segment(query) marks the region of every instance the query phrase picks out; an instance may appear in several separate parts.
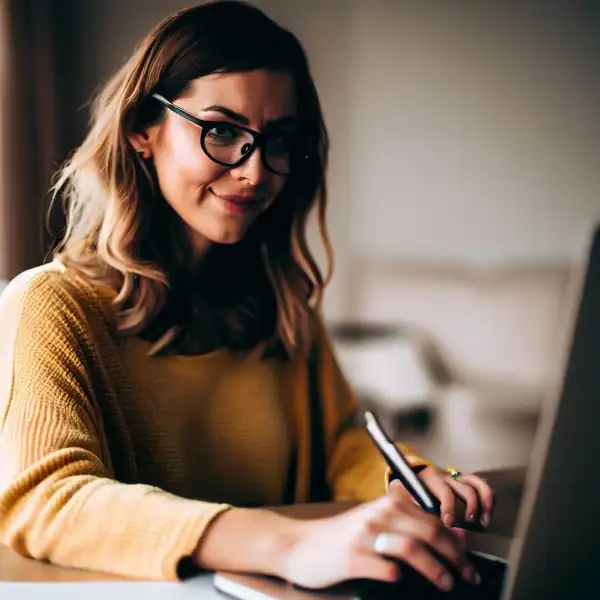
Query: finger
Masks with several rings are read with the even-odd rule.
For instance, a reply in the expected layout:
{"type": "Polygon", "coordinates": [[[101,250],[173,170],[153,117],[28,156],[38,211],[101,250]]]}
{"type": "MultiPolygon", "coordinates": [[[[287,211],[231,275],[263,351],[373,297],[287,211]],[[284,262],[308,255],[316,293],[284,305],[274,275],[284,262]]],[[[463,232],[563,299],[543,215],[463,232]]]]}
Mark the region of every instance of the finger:
{"type": "Polygon", "coordinates": [[[379,534],[386,533],[396,534],[413,538],[429,546],[444,560],[451,565],[469,581],[473,581],[474,568],[466,557],[466,538],[460,535],[461,531],[457,529],[450,530],[444,527],[436,516],[426,513],[418,506],[407,501],[395,503],[391,498],[384,497],[385,501],[380,504],[372,514],[366,525],[365,536],[359,544],[362,549],[374,552],[374,543],[379,534]]]}
{"type": "Polygon", "coordinates": [[[419,504],[414,497],[400,480],[395,479],[390,482],[388,491],[392,496],[404,499],[411,499],[415,504],[419,504]]]}
{"type": "Polygon", "coordinates": [[[448,483],[449,477],[440,476],[438,473],[434,473],[433,476],[426,476],[425,482],[433,494],[437,497],[440,502],[440,513],[441,519],[445,526],[450,529],[454,526],[456,520],[455,515],[456,510],[454,493],[448,483]]]}
{"type": "Polygon", "coordinates": [[[465,521],[472,523],[476,522],[479,516],[480,510],[478,492],[461,476],[460,481],[451,479],[449,480],[448,484],[456,495],[464,500],[466,504],[465,517],[465,521]]]}
{"type": "Polygon", "coordinates": [[[454,584],[454,579],[446,567],[420,542],[410,537],[394,533],[383,533],[378,536],[375,543],[375,551],[381,555],[405,561],[440,589],[446,592],[450,591],[454,584]]]}
{"type": "Polygon", "coordinates": [[[467,538],[467,532],[465,529],[457,528],[453,528],[452,531],[454,535],[458,542],[462,552],[467,553],[467,547],[468,543],[467,538]]]}
{"type": "Polygon", "coordinates": [[[493,491],[489,484],[481,478],[473,474],[468,474],[464,475],[461,475],[461,481],[467,483],[475,489],[479,498],[481,517],[480,521],[483,526],[489,525],[493,512],[495,499],[493,491]]]}
{"type": "Polygon", "coordinates": [[[377,555],[356,552],[351,555],[348,566],[348,571],[346,575],[348,579],[369,579],[392,583],[397,581],[401,575],[398,565],[377,555]]]}
{"type": "Polygon", "coordinates": [[[437,518],[424,512],[420,508],[407,503],[404,507],[380,526],[378,530],[370,530],[374,532],[393,533],[413,539],[427,545],[460,572],[471,566],[465,554],[465,547],[454,531],[443,527],[437,518]]]}
{"type": "Polygon", "coordinates": [[[404,485],[399,480],[395,479],[390,482],[388,488],[388,492],[393,498],[398,499],[412,499],[416,504],[416,501],[412,495],[408,491],[404,485]]]}
{"type": "MultiPolygon", "coordinates": [[[[396,506],[404,504],[405,502],[409,502],[416,507],[421,508],[417,500],[406,488],[399,480],[393,480],[388,488],[388,495],[391,500],[393,505],[396,506]]],[[[395,508],[391,509],[395,511],[395,508]]]]}

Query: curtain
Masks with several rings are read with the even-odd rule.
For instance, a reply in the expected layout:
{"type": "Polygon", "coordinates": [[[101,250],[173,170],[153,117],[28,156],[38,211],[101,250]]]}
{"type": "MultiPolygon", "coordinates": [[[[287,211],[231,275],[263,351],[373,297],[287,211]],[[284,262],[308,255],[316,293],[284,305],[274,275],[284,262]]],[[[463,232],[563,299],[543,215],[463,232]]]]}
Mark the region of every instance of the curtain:
{"type": "Polygon", "coordinates": [[[74,49],[74,2],[63,0],[0,0],[0,280],[10,279],[22,271],[42,263],[50,245],[50,236],[44,231],[52,176],[74,142],[72,128],[63,126],[66,111],[73,110],[73,98],[77,76],[72,59],[77,53],[74,49]]]}

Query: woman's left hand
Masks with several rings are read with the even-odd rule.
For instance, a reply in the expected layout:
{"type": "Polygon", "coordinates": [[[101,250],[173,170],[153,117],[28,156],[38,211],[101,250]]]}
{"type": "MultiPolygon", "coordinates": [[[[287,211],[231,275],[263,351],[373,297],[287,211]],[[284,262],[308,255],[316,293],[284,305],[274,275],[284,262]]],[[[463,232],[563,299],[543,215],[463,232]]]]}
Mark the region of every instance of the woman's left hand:
{"type": "Polygon", "coordinates": [[[494,495],[492,490],[485,480],[471,473],[467,474],[459,473],[456,478],[451,477],[449,473],[434,466],[428,466],[419,473],[419,477],[436,497],[441,501],[441,517],[444,524],[449,528],[458,524],[462,519],[456,513],[456,498],[462,499],[466,504],[466,509],[464,517],[465,522],[471,524],[479,524],[486,528],[489,524],[491,519],[494,503],[494,495]]]}

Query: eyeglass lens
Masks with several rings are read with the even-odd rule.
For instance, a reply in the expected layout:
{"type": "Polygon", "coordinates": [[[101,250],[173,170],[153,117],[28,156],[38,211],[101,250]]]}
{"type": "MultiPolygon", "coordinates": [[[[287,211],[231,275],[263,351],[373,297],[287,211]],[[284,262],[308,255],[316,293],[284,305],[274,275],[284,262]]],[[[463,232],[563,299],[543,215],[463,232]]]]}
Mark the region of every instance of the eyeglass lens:
{"type": "MultiPolygon", "coordinates": [[[[205,130],[203,137],[203,145],[205,152],[214,160],[225,165],[234,165],[253,149],[256,143],[252,134],[230,123],[219,123],[205,130]]],[[[282,130],[274,130],[266,134],[264,147],[262,148],[263,158],[269,167],[277,173],[288,174],[290,171],[294,137],[293,133],[282,130]]]]}

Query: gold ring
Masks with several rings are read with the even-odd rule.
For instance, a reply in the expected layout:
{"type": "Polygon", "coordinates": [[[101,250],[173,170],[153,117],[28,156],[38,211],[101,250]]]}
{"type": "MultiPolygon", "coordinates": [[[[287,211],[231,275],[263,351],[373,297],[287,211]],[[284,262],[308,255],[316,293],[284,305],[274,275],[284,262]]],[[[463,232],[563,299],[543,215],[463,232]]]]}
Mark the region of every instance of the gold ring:
{"type": "Polygon", "coordinates": [[[455,469],[451,467],[447,467],[449,468],[446,468],[446,471],[452,479],[458,481],[460,476],[461,476],[461,473],[455,469]]]}

